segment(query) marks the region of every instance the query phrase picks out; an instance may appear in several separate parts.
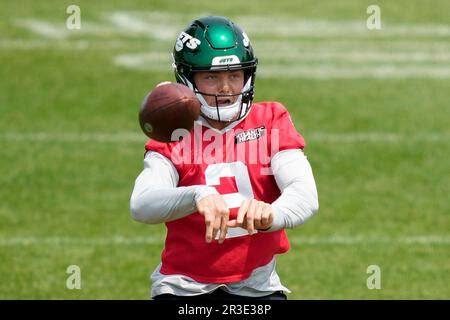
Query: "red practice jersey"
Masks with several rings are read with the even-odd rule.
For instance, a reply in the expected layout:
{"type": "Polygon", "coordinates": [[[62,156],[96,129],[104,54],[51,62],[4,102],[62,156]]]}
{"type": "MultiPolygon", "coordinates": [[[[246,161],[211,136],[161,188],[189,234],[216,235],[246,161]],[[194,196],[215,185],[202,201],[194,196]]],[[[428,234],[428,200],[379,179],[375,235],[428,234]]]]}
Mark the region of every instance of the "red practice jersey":
{"type": "MultiPolygon", "coordinates": [[[[236,219],[238,209],[244,199],[254,198],[271,204],[280,196],[280,192],[270,168],[270,160],[279,151],[290,149],[303,149],[305,145],[304,139],[296,130],[288,112],[282,104],[275,102],[262,102],[253,104],[249,114],[233,128],[224,133],[210,129],[196,122],[193,130],[180,141],[169,143],[162,143],[151,139],[146,145],[146,151],[156,151],[172,161],[179,175],[179,186],[206,185],[214,187],[222,195],[230,210],[230,220],[236,219]]],[[[205,237],[206,227],[203,215],[196,212],[182,218],[166,223],[167,235],[162,256],[162,266],[160,272],[167,275],[174,274],[186,275],[199,282],[208,283],[226,283],[240,281],[249,277],[253,270],[270,262],[275,254],[284,253],[289,249],[289,243],[284,230],[272,232],[259,232],[252,235],[240,228],[229,228],[227,238],[221,245],[216,241],[206,244],[205,237]]]]}

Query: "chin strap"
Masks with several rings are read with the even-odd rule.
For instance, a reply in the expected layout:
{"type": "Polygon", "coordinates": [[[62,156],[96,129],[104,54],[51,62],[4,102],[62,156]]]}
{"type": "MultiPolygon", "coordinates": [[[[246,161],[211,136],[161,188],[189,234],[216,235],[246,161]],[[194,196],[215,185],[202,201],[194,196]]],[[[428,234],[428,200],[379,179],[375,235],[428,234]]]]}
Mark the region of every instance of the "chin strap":
{"type": "MultiPolygon", "coordinates": [[[[210,119],[223,122],[227,122],[239,119],[243,117],[249,110],[251,105],[251,101],[243,102],[242,100],[243,92],[249,91],[251,86],[252,81],[252,77],[249,77],[238,98],[236,102],[228,106],[216,107],[208,105],[202,94],[198,90],[191,81],[181,74],[179,74],[180,80],[192,90],[193,90],[199,100],[201,104],[201,114],[210,119]]],[[[210,95],[215,96],[217,105],[217,97],[221,95],[210,95]]]]}
{"type": "Polygon", "coordinates": [[[201,113],[205,116],[209,118],[214,120],[227,122],[236,119],[241,107],[242,95],[240,95],[236,102],[230,105],[226,106],[222,106],[218,108],[217,107],[213,107],[207,104],[204,98],[200,93],[196,93],[198,98],[201,103],[201,113]]]}
{"type": "MultiPolygon", "coordinates": [[[[199,100],[201,104],[201,112],[204,116],[214,120],[219,121],[227,122],[239,119],[243,117],[248,110],[250,102],[243,102],[242,100],[243,92],[249,91],[251,84],[251,76],[247,81],[241,92],[238,97],[237,101],[230,105],[226,106],[216,107],[208,105],[202,94],[195,88],[194,91],[199,100]]],[[[221,95],[215,95],[216,101],[217,105],[217,97],[221,95]]]]}

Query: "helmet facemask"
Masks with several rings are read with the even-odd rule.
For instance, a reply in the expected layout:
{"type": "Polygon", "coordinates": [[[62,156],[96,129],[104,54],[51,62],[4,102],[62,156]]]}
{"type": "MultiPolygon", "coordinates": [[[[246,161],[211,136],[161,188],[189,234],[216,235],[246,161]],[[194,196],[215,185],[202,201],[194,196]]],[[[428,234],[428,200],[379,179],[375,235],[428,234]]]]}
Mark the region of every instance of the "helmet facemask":
{"type": "Polygon", "coordinates": [[[203,116],[216,121],[223,122],[230,122],[242,119],[249,111],[253,100],[256,65],[246,67],[221,69],[205,70],[209,72],[218,71],[225,71],[244,70],[244,85],[240,92],[236,94],[213,94],[200,91],[197,87],[193,78],[194,72],[190,72],[188,78],[175,70],[177,81],[186,85],[194,91],[201,104],[201,113],[203,116]],[[236,101],[226,106],[219,106],[219,99],[228,97],[232,100],[237,97],[236,101]],[[207,103],[205,96],[210,97],[214,97],[215,101],[215,105],[212,106],[207,103]]]}

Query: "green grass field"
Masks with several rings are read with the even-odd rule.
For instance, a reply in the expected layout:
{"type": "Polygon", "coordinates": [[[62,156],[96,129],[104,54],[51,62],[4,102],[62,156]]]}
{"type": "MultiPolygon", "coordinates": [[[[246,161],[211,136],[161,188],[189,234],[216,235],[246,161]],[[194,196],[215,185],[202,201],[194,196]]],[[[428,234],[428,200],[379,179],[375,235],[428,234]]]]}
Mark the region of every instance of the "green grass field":
{"type": "Polygon", "coordinates": [[[210,1],[48,1],[0,1],[0,299],[149,299],[150,274],[159,261],[166,227],[140,224],[130,219],[129,199],[134,182],[142,167],[144,137],[137,122],[137,113],[144,95],[158,82],[173,79],[170,64],[170,54],[176,36],[193,18],[206,14],[227,15],[247,30],[260,61],[256,87],[256,101],[275,100],[282,102],[291,112],[297,127],[308,143],[306,151],[313,168],[319,192],[320,212],[303,226],[288,231],[293,248],[278,259],[278,271],[284,284],[293,291],[288,299],[450,299],[450,201],[450,101],[450,3],[446,1],[376,1],[381,9],[382,30],[368,30],[366,8],[374,1],[293,1],[289,0],[267,1],[218,2],[210,1]],[[66,7],[75,3],[81,8],[81,30],[68,30],[66,7]],[[72,264],[81,268],[81,290],[66,289],[67,269],[72,264]],[[369,290],[366,285],[369,265],[379,265],[381,272],[381,289],[369,290]]]}

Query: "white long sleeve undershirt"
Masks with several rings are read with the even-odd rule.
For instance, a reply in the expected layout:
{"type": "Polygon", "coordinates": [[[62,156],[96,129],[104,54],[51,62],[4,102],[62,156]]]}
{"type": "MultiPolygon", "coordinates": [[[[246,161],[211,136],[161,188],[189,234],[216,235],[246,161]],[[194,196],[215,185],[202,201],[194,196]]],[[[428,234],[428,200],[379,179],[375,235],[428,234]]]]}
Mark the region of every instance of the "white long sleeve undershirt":
{"type": "MultiPolygon", "coordinates": [[[[156,152],[147,152],[144,161],[144,168],[136,180],[130,202],[130,207],[133,219],[144,223],[153,224],[166,222],[181,218],[196,211],[196,201],[208,195],[217,193],[215,188],[202,185],[197,185],[185,187],[177,187],[179,178],[176,169],[168,159],[156,152]]],[[[272,205],[274,216],[274,220],[269,232],[285,228],[292,228],[303,223],[313,215],[318,209],[318,199],[315,182],[310,164],[302,150],[295,149],[278,152],[271,160],[271,167],[277,184],[282,194],[272,205]]]]}
{"type": "Polygon", "coordinates": [[[291,228],[304,223],[317,212],[319,207],[317,190],[311,166],[302,150],[294,149],[279,152],[271,159],[271,167],[277,184],[281,192],[281,196],[276,200],[272,204],[274,215],[274,220],[269,231],[273,231],[285,228],[291,228]]]}

